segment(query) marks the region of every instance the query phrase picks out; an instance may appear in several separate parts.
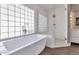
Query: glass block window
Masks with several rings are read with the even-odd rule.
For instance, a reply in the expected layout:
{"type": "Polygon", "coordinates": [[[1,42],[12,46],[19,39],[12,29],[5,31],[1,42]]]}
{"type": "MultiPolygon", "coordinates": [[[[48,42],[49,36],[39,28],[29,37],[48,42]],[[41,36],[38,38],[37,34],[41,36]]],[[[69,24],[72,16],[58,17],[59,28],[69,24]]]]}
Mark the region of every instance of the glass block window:
{"type": "Polygon", "coordinates": [[[41,14],[39,14],[39,18],[38,25],[38,31],[41,32],[47,32],[47,18],[41,14]]]}
{"type": "Polygon", "coordinates": [[[18,5],[13,4],[15,5],[11,4],[6,5],[8,4],[1,4],[0,7],[0,38],[1,40],[13,37],[19,36],[26,35],[34,33],[34,10],[31,9],[26,6],[17,4],[18,5]]]}

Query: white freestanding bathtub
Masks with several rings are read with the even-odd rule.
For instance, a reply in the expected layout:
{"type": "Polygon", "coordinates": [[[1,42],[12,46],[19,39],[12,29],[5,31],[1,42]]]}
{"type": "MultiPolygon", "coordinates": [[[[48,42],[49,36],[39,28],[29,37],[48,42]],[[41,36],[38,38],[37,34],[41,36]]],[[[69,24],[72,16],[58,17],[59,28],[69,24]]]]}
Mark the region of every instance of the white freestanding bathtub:
{"type": "Polygon", "coordinates": [[[15,55],[37,55],[42,52],[43,49],[45,48],[46,40],[45,38],[48,36],[45,35],[37,34],[33,34],[35,35],[32,35],[21,37],[14,39],[9,40],[0,42],[0,54],[5,55],[10,55],[8,54],[15,55]]]}

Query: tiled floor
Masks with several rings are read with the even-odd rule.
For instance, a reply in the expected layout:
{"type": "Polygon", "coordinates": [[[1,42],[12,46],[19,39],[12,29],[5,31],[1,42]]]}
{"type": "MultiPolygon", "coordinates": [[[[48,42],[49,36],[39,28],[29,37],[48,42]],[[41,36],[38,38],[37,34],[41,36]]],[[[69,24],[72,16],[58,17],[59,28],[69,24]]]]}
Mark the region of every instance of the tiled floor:
{"type": "Polygon", "coordinates": [[[46,47],[42,53],[39,55],[79,55],[79,45],[77,44],[78,45],[75,44],[71,44],[73,45],[69,47],[57,48],[50,48],[46,47]]]}

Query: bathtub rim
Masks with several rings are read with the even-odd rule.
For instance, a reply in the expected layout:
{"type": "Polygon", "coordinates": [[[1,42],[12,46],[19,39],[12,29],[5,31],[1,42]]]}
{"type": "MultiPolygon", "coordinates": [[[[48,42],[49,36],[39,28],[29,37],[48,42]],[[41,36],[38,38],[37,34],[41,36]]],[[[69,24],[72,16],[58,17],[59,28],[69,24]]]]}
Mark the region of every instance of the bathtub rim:
{"type": "MultiPolygon", "coordinates": [[[[20,50],[33,44],[36,43],[41,40],[46,38],[47,36],[48,35],[40,34],[34,34],[37,35],[43,35],[43,37],[39,39],[27,44],[20,47],[8,52],[2,53],[0,54],[3,55],[9,55],[15,52],[20,50]]],[[[3,41],[3,43],[9,41],[13,41],[11,40],[6,40],[8,41],[3,41]]],[[[15,38],[15,40],[16,40],[16,39],[15,38]]],[[[7,49],[7,48],[6,47],[6,49],[7,49]]]]}

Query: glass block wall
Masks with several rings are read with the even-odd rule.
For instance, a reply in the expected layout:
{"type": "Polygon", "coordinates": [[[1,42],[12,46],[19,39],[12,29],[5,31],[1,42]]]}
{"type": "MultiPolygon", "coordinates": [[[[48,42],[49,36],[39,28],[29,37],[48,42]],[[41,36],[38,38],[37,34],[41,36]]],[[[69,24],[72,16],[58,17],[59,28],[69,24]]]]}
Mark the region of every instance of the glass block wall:
{"type": "Polygon", "coordinates": [[[0,7],[0,39],[2,40],[8,38],[19,36],[26,35],[34,33],[34,10],[31,9],[23,5],[18,5],[20,4],[15,5],[14,3],[14,5],[10,4],[6,5],[8,4],[1,4],[0,7]]]}

